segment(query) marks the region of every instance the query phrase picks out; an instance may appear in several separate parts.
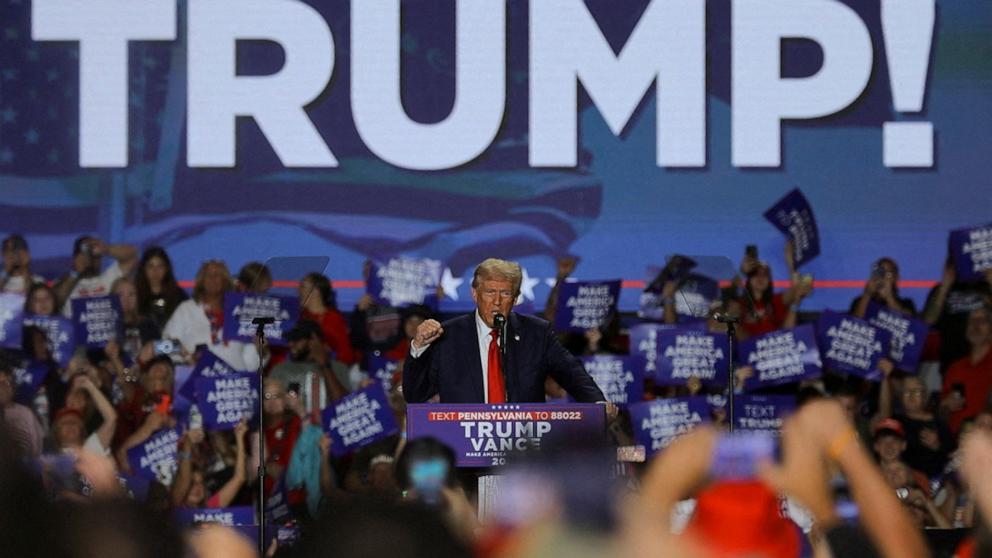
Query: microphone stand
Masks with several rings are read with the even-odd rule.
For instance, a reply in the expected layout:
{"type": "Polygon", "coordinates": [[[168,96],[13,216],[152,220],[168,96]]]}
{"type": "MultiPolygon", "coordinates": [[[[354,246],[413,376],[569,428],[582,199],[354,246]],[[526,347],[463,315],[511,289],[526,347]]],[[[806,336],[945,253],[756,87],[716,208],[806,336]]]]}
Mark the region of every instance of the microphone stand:
{"type": "MultiPolygon", "coordinates": [[[[727,392],[729,433],[733,433],[734,429],[734,397],[736,389],[736,383],[734,359],[734,347],[737,341],[735,324],[741,323],[740,317],[724,313],[717,312],[714,316],[715,320],[726,325],[728,338],[728,385],[727,392]]],[[[744,289],[745,297],[748,303],[749,309],[749,314],[752,319],[757,319],[757,313],[755,307],[753,298],[748,287],[745,285],[744,289]]]]}
{"type": "Polygon", "coordinates": [[[736,342],[736,329],[735,325],[741,321],[739,317],[723,313],[717,313],[713,316],[715,320],[726,325],[728,338],[728,355],[727,374],[728,382],[727,395],[729,432],[733,434],[734,428],[734,397],[736,384],[734,358],[734,346],[736,342]]]}
{"type": "MultiPolygon", "coordinates": [[[[264,365],[261,352],[259,352],[258,376],[259,380],[259,395],[257,408],[259,439],[258,453],[259,463],[257,474],[259,491],[258,508],[258,548],[260,557],[264,557],[266,553],[265,530],[265,481],[266,477],[265,458],[264,385],[263,379],[264,365]]],[[[275,317],[257,317],[252,320],[252,324],[257,326],[255,332],[258,347],[264,346],[265,341],[264,325],[275,323],[275,317]]]]}

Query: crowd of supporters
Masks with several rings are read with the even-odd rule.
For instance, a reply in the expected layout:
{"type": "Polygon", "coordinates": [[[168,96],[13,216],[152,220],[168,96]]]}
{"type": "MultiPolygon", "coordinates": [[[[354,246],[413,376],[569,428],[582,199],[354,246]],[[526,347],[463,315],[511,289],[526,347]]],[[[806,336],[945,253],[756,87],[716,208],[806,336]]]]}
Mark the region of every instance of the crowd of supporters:
{"type": "MultiPolygon", "coordinates": [[[[71,316],[73,299],[110,295],[119,297],[123,334],[99,349],[78,348],[64,367],[53,357],[50,340],[40,327],[25,326],[20,347],[4,349],[0,363],[0,407],[3,459],[0,474],[0,524],[7,535],[20,529],[40,534],[15,550],[21,555],[89,555],[133,537],[134,554],[117,546],[120,555],[167,555],[251,552],[251,547],[206,528],[183,538],[176,528],[149,518],[179,510],[254,506],[259,493],[285,500],[290,513],[279,521],[303,532],[305,542],[288,549],[273,543],[271,552],[325,552],[329,547],[350,555],[517,555],[546,553],[697,556],[709,552],[663,528],[704,482],[714,442],[725,416],[681,439],[652,462],[622,471],[625,498],[604,490],[594,508],[617,502],[609,521],[576,515],[569,498],[596,495],[597,474],[556,485],[543,503],[533,494],[492,526],[478,523],[473,494],[454,478],[444,486],[438,519],[396,504],[415,497],[408,465],[411,451],[449,458],[444,449],[396,435],[337,458],[318,420],[321,408],[381,379],[370,373],[372,357],[402,362],[418,324],[433,314],[427,307],[391,308],[363,296],[354,309],[339,310],[330,279],[317,270],[299,278],[300,315],[283,348],[224,338],[224,296],[232,292],[266,292],[274,282],[263,264],[249,262],[235,277],[221,259],[202,263],[190,293],[178,285],[168,253],[160,247],[138,248],[81,236],[72,247],[71,267],[62,277],[41,277],[32,272],[29,248],[22,236],[4,238],[0,292],[23,297],[24,316],[71,316]],[[232,430],[214,431],[174,409],[177,367],[194,365],[207,351],[237,371],[263,370],[264,433],[244,421],[232,430]],[[133,472],[127,453],[161,431],[180,427],[176,471],[156,480],[139,498],[120,480],[133,472]],[[19,386],[27,370],[45,374],[36,391],[25,393],[19,386]],[[71,482],[58,482],[59,456],[72,456],[71,482]],[[265,486],[257,486],[258,462],[266,468],[265,486]],[[45,529],[61,531],[58,540],[45,540],[45,529]],[[533,531],[537,525],[558,525],[562,530],[533,531]]],[[[992,518],[992,460],[992,272],[983,281],[959,282],[950,261],[921,309],[900,293],[898,263],[883,256],[871,269],[863,292],[853,299],[847,313],[862,318],[872,303],[924,320],[931,327],[919,368],[905,371],[885,360],[878,383],[825,370],[822,377],[768,390],[797,395],[801,406],[782,431],[782,463],[761,469],[762,485],[734,494],[719,486],[698,495],[687,534],[748,516],[764,542],[789,540],[775,533],[781,503],[767,486],[801,507],[812,546],[833,545],[834,553],[860,535],[882,554],[915,556],[926,550],[912,528],[987,529],[982,518],[992,518]],[[846,476],[864,528],[854,535],[838,530],[831,482],[833,476],[846,476]],[[750,510],[725,517],[727,502],[746,501],[750,510]]],[[[739,264],[740,275],[707,310],[741,316],[741,340],[812,320],[800,305],[814,288],[789,265],[790,287],[775,292],[769,265],[746,253],[739,264]]],[[[629,353],[628,329],[637,319],[617,315],[600,328],[561,337],[576,355],[629,353]]],[[[659,280],[648,286],[659,294],[662,322],[678,323],[678,280],[659,280]]],[[[682,386],[645,386],[645,400],[719,392],[691,379],[682,386]]],[[[398,375],[385,381],[396,422],[403,425],[405,410],[398,375]]],[[[614,445],[632,446],[630,420],[624,414],[610,432],[614,445]]],[[[761,545],[746,550],[758,555],[795,557],[786,541],[784,549],[761,545]]],[[[559,282],[575,271],[574,259],[558,262],[559,282]]],[[[557,293],[553,289],[543,315],[553,318],[557,293]]],[[[544,464],[541,475],[554,480],[563,471],[544,464]]],[[[561,397],[561,389],[549,382],[548,399],[561,397]]],[[[724,332],[726,325],[710,318],[707,328],[724,332]]],[[[737,371],[741,384],[751,372],[745,365],[737,371]]]]}

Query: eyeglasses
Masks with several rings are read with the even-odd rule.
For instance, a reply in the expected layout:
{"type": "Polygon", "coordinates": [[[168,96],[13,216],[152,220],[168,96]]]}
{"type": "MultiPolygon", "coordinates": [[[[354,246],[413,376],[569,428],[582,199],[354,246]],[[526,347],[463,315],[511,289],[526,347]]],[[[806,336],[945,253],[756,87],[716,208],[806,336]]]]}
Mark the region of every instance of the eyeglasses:
{"type": "Polygon", "coordinates": [[[483,297],[489,300],[495,300],[498,298],[515,298],[514,293],[508,290],[501,290],[490,289],[481,292],[483,297]]]}

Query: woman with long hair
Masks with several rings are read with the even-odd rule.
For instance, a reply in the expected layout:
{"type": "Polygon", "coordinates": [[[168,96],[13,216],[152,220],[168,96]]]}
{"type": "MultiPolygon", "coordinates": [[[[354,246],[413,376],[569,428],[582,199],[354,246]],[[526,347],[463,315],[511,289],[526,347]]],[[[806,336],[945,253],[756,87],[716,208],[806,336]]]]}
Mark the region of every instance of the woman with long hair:
{"type": "Polygon", "coordinates": [[[309,273],[301,279],[299,289],[302,320],[310,320],[320,325],[325,344],[333,351],[335,359],[347,365],[351,365],[357,363],[357,357],[351,343],[346,321],[336,307],[336,297],[329,279],[320,273],[309,273]]]}
{"type": "Polygon", "coordinates": [[[26,315],[49,316],[54,316],[57,308],[56,295],[53,289],[44,283],[34,283],[28,289],[25,298],[25,303],[24,312],[26,315]]]}
{"type": "Polygon", "coordinates": [[[160,329],[164,326],[180,303],[186,300],[188,296],[179,285],[174,275],[171,260],[164,249],[156,245],[145,250],[140,261],[134,284],[137,292],[137,311],[140,316],[150,318],[160,329]]]}
{"type": "Polygon", "coordinates": [[[742,337],[760,335],[779,329],[792,328],[797,324],[799,303],[812,292],[812,281],[803,279],[795,270],[791,244],[787,243],[785,249],[785,259],[792,279],[789,288],[779,293],[774,292],[770,265],[749,254],[745,256],[740,268],[746,276],[745,288],[747,292],[737,299],[741,312],[742,337]]]}
{"type": "Polygon", "coordinates": [[[259,355],[254,345],[223,338],[224,314],[224,295],[233,290],[233,282],[229,271],[225,263],[219,260],[209,260],[202,264],[196,275],[193,298],[180,303],[163,329],[163,338],[178,340],[188,354],[194,354],[201,344],[236,370],[251,371],[257,369],[259,362],[259,355]]]}

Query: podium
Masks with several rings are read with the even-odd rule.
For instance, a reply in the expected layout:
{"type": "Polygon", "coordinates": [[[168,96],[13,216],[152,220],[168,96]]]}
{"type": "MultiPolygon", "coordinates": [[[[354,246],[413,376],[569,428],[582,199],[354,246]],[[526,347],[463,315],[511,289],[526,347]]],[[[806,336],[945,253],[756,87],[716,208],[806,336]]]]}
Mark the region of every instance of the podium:
{"type": "Polygon", "coordinates": [[[553,438],[557,444],[580,443],[593,437],[604,437],[606,430],[605,406],[600,404],[546,404],[538,403],[516,404],[409,404],[407,408],[407,436],[410,440],[430,435],[455,450],[456,466],[470,468],[505,466],[508,455],[516,452],[540,450],[544,441],[553,438]]]}

